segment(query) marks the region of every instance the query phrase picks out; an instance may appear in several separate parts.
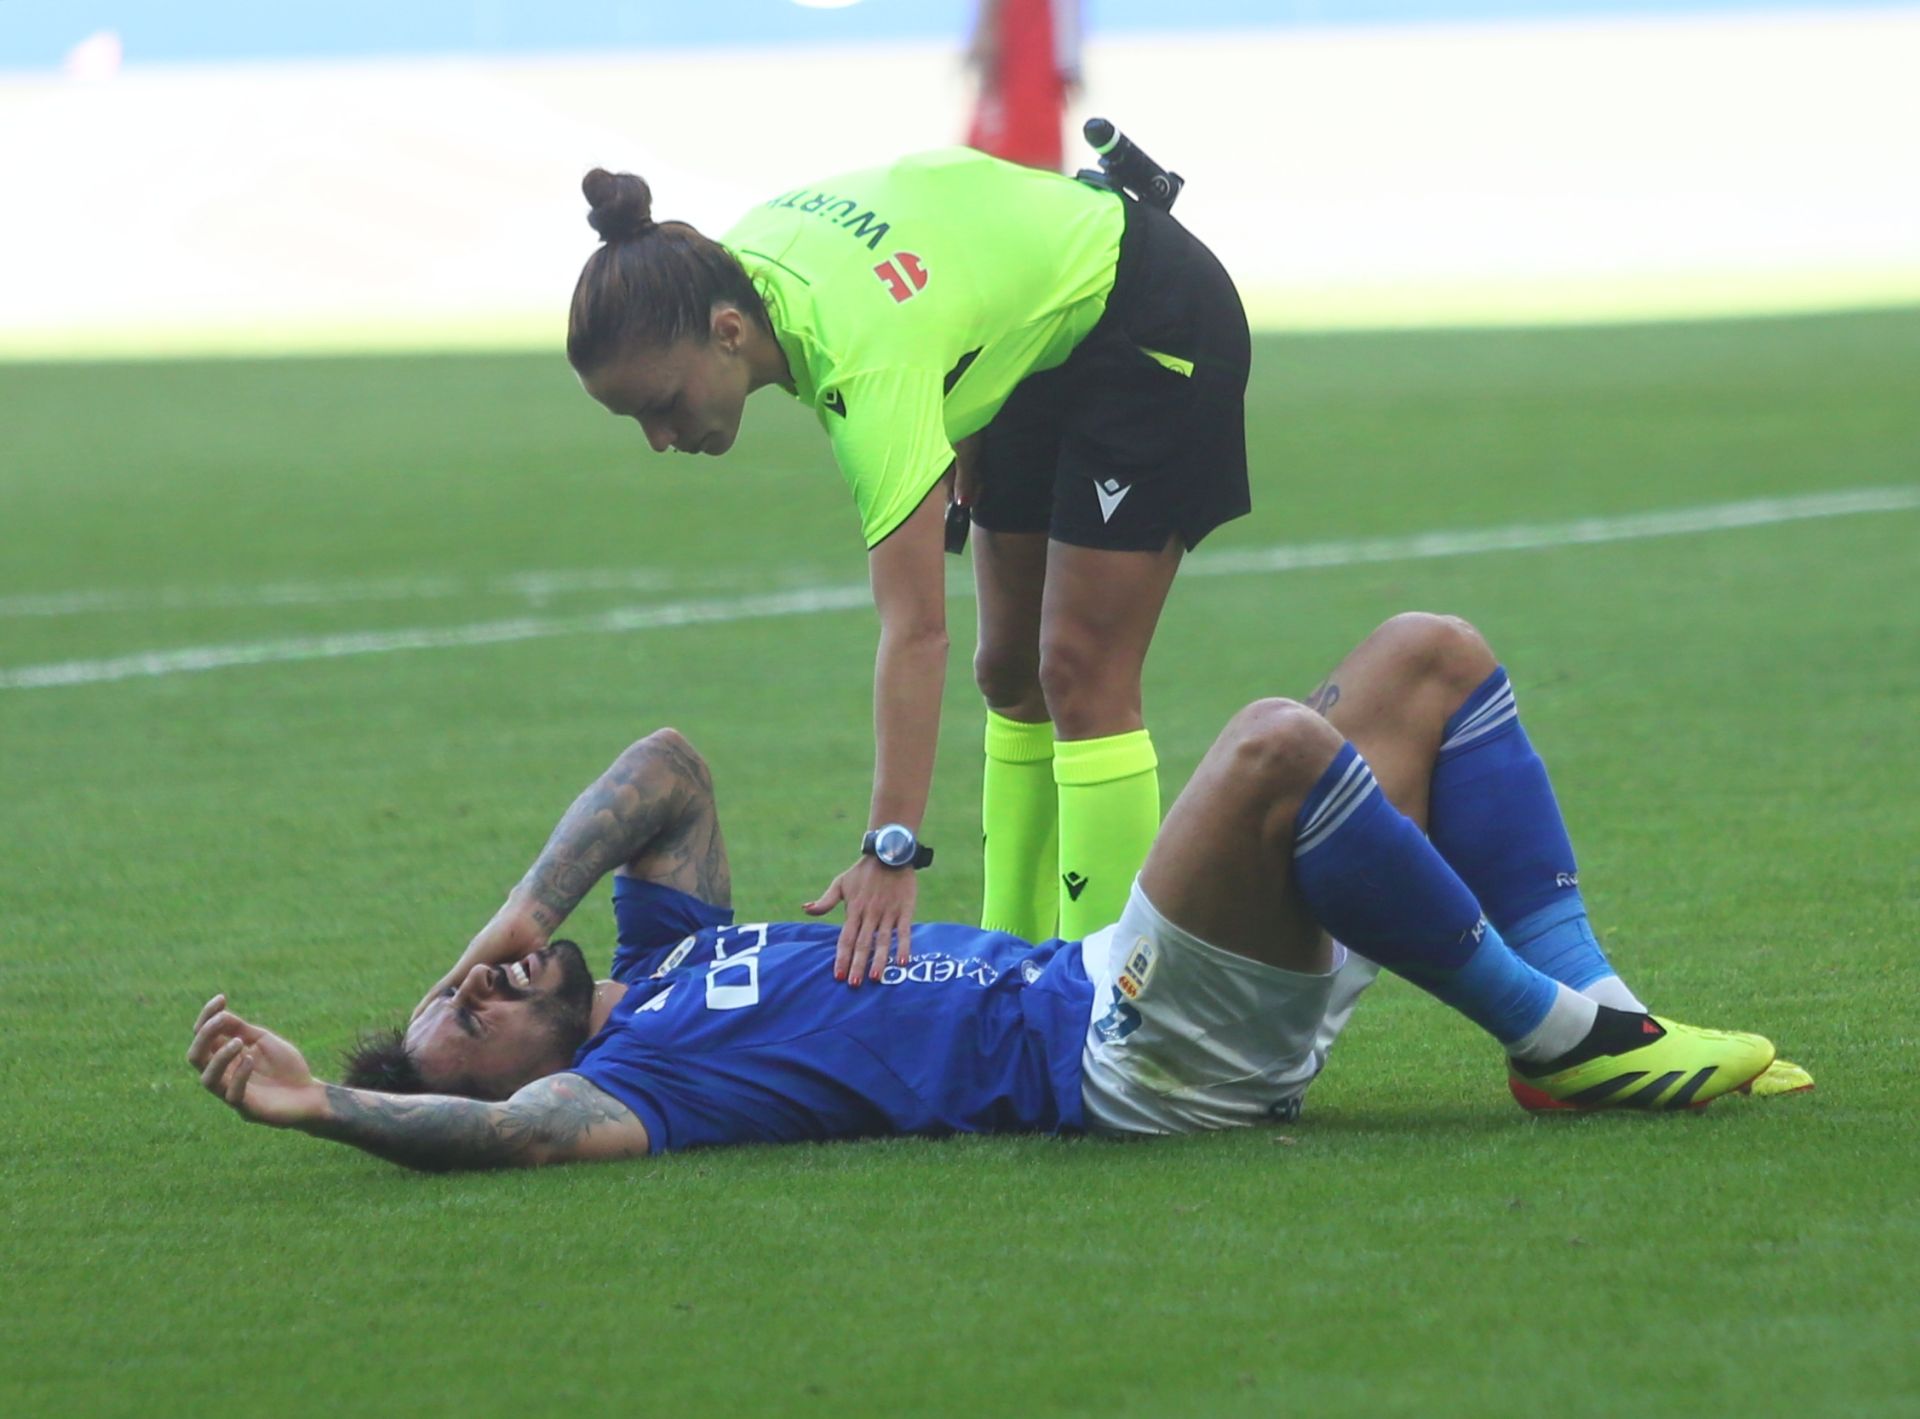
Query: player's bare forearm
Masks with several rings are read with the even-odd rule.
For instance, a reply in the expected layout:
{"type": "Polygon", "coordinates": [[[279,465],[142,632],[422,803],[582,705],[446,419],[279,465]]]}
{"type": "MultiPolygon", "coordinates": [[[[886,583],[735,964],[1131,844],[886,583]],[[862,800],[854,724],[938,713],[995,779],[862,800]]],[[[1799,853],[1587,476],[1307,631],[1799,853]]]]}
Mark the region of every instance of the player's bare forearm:
{"type": "Polygon", "coordinates": [[[543,850],[489,922],[472,938],[452,969],[437,982],[413,1010],[416,1017],[436,995],[462,980],[477,965],[496,965],[542,948],[593,886],[610,871],[623,866],[634,875],[675,888],[723,908],[731,905],[730,875],[707,766],[692,745],[675,730],[662,728],[631,746],[576,799],[553,830],[543,850]]]}
{"type": "Polygon", "coordinates": [[[303,1127],[306,1132],[353,1146],[393,1162],[424,1171],[501,1167],[524,1161],[522,1130],[503,1105],[446,1096],[393,1096],[329,1084],[325,1086],[326,1114],[303,1127]]]}
{"type": "Polygon", "coordinates": [[[541,933],[551,935],[601,878],[620,865],[644,861],[647,875],[720,905],[730,903],[730,880],[723,844],[712,809],[712,780],[707,766],[690,744],[674,730],[660,730],[630,747],[576,799],[555,828],[541,853],[509,897],[509,908],[523,914],[541,933]]]}
{"type": "Polygon", "coordinates": [[[633,1124],[632,1115],[609,1096],[577,1076],[561,1074],[536,1082],[506,1101],[497,1103],[439,1095],[399,1096],[324,1084],[325,1112],[301,1127],[307,1133],[352,1145],[391,1162],[425,1172],[527,1166],[594,1155],[589,1141],[595,1130],[633,1124]]]}

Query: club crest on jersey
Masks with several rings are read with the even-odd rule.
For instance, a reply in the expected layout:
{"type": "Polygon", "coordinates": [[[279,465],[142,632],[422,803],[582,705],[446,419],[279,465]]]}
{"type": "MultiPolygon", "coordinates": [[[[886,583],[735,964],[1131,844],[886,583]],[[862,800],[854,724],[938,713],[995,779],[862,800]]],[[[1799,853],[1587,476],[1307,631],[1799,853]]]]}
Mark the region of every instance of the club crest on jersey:
{"type": "Polygon", "coordinates": [[[917,254],[899,251],[873,268],[874,273],[888,288],[889,292],[896,303],[905,302],[927,286],[929,274],[917,254]]]}
{"type": "Polygon", "coordinates": [[[1145,992],[1157,958],[1156,948],[1146,936],[1139,936],[1129,952],[1116,980],[1116,988],[1132,1000],[1137,1000],[1145,992]]]}

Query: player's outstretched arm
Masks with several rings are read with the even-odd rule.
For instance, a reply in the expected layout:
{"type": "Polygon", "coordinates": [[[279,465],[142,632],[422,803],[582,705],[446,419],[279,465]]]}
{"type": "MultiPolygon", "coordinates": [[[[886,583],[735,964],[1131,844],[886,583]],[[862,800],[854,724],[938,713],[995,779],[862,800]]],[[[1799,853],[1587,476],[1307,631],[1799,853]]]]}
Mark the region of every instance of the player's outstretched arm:
{"type": "Polygon", "coordinates": [[[505,1167],[640,1156],[650,1144],[645,1128],[630,1110],[577,1074],[560,1073],[535,1081],[501,1103],[434,1095],[398,1096],[316,1081],[299,1051],[285,1040],[225,1009],[225,997],[216,995],[201,1012],[187,1058],[209,1090],[249,1121],[303,1132],[349,1144],[403,1166],[429,1171],[505,1167]]]}
{"type": "Polygon", "coordinates": [[[624,866],[630,874],[667,885],[719,906],[731,905],[730,872],[707,764],[687,739],[676,730],[663,727],[628,748],[567,810],[530,868],[486,926],[474,937],[455,966],[425,994],[414,1015],[448,986],[463,980],[475,964],[501,964],[542,948],[591,888],[610,871],[624,866]]]}
{"type": "Polygon", "coordinates": [[[529,1084],[504,1102],[492,1103],[448,1096],[397,1096],[325,1084],[326,1112],[304,1131],[349,1144],[404,1166],[426,1171],[535,1166],[552,1163],[625,1158],[644,1155],[650,1146],[645,1128],[628,1108],[579,1075],[560,1072],[529,1084]]]}

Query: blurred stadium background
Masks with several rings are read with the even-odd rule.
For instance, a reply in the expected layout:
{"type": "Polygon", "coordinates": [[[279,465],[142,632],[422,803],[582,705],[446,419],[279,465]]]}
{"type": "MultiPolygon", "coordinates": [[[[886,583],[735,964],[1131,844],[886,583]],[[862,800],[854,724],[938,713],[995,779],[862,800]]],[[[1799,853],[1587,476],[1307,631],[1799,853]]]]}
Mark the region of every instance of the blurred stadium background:
{"type": "MultiPolygon", "coordinates": [[[[660,210],[714,230],[800,173],[841,171],[961,138],[970,78],[960,59],[973,0],[876,0],[826,7],[783,0],[527,5],[480,0],[298,7],[122,0],[14,9],[0,35],[0,180],[11,216],[0,233],[0,354],[551,344],[566,292],[589,243],[576,183],[593,164],[639,171],[653,182],[660,210]]],[[[1645,317],[1842,307],[1920,299],[1920,184],[1912,181],[1920,123],[1920,6],[1582,0],[1089,0],[1084,70],[1072,117],[1106,113],[1191,180],[1181,213],[1236,272],[1258,323],[1278,328],[1645,317]]]]}
{"type": "MultiPolygon", "coordinates": [[[[1920,1413],[1912,1278],[1920,1268],[1920,1102],[1912,1086],[1920,901],[1920,181],[1920,6],[1464,0],[1090,0],[1079,116],[1104,112],[1191,181],[1177,212],[1227,259],[1260,324],[1248,410],[1256,508],[1194,554],[1169,605],[1146,688],[1168,799],[1229,713],[1258,692],[1301,692],[1385,614],[1412,606],[1468,615],[1503,653],[1569,812],[1597,925],[1634,986],[1685,1018],[1765,1029],[1820,1079],[1815,1095],[1677,1120],[1526,1120],[1476,1033],[1397,982],[1370,999],[1298,1126],[1136,1148],[1011,1138],[730,1151],[533,1175],[420,1178],[331,1146],[242,1127],[181,1064],[193,1014],[216,988],[329,1063],[357,1030],[402,1011],[496,905],[573,791],[639,732],[678,723],[715,762],[743,919],[789,915],[836,871],[869,786],[872,620],[850,503],[806,412],[763,393],[726,461],[660,460],[581,395],[560,353],[566,298],[591,241],[577,182],[596,163],[644,172],[663,212],[714,228],[791,182],[957,139],[968,119],[965,0],[265,4],[82,0],[0,11],[0,1311],[0,1414],[927,1415],[1904,1415],[1920,1413]]],[[[979,760],[964,571],[955,566],[952,660],[929,840],[952,847],[921,888],[927,920],[976,911],[979,760]]],[[[611,935],[599,892],[572,925],[597,960],[611,935]]]]}

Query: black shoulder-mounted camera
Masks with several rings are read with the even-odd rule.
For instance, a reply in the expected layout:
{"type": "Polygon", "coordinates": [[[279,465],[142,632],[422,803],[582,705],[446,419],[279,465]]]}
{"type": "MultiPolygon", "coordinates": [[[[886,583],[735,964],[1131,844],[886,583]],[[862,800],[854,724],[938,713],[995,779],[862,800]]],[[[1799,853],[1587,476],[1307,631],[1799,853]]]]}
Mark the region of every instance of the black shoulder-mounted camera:
{"type": "Polygon", "coordinates": [[[1098,155],[1099,168],[1082,170],[1076,175],[1080,180],[1101,187],[1123,190],[1142,202],[1164,211],[1170,210],[1184,186],[1184,178],[1156,163],[1109,120],[1095,117],[1086,121],[1082,133],[1098,155]]]}

